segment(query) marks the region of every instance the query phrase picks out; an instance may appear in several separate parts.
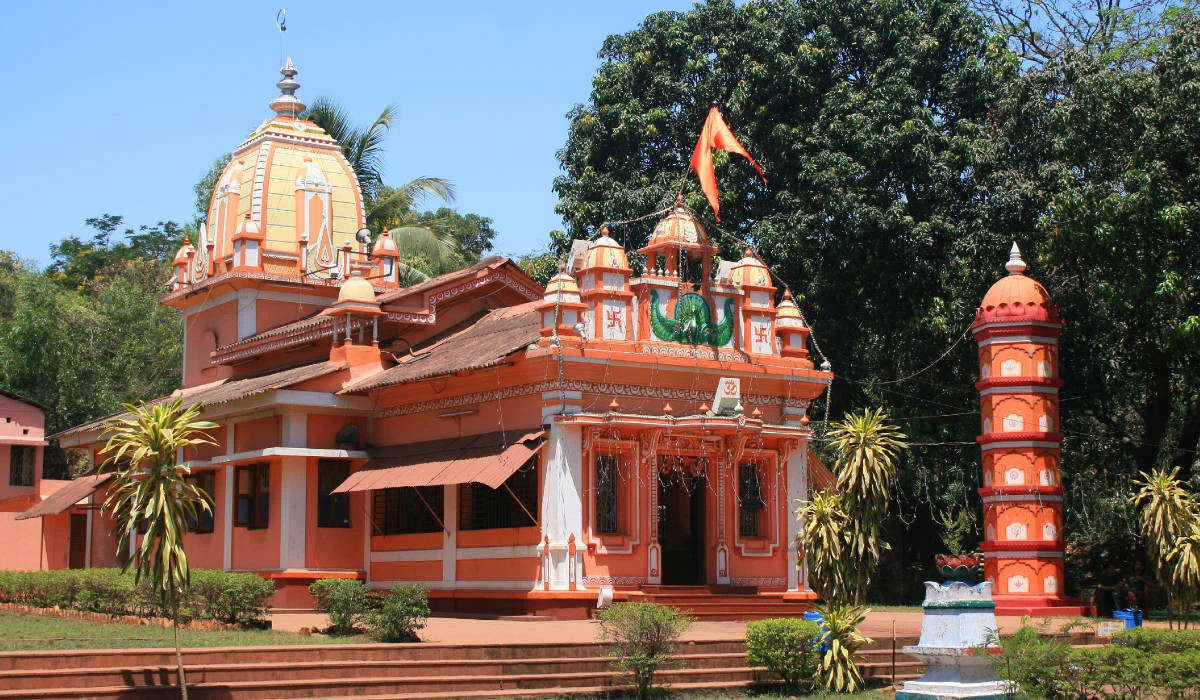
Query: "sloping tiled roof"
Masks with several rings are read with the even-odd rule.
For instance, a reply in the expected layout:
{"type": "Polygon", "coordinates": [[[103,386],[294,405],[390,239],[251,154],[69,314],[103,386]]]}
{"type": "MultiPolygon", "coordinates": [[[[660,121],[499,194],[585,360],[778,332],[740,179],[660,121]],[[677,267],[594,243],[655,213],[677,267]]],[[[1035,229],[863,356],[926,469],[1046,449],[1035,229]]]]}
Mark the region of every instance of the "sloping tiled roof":
{"type": "Polygon", "coordinates": [[[44,411],[50,411],[49,407],[37,402],[14,393],[1,389],[0,390],[0,395],[8,398],[40,409],[44,411]]]}
{"type": "Polygon", "coordinates": [[[51,515],[56,515],[65,511],[81,500],[100,488],[115,475],[111,472],[107,472],[79,477],[53,493],[44,500],[16,516],[15,520],[22,520],[51,515]]]}
{"type": "MultiPolygon", "coordinates": [[[[334,363],[320,362],[255,377],[224,381],[220,383],[198,386],[174,392],[170,395],[147,402],[147,406],[155,405],[182,395],[185,406],[200,402],[203,408],[228,403],[344,370],[349,366],[344,363],[334,363]]],[[[67,430],[49,437],[53,439],[70,434],[102,430],[112,418],[129,416],[129,412],[120,412],[67,430]]]]}
{"type": "Polygon", "coordinates": [[[418,295],[435,288],[453,279],[470,277],[484,270],[501,266],[509,260],[501,256],[489,256],[469,267],[432,278],[421,283],[387,292],[378,296],[378,300],[381,305],[391,303],[408,296],[418,295]]]}
{"type": "Polygon", "coordinates": [[[809,445],[808,450],[808,486],[811,493],[820,490],[832,489],[836,491],[836,478],[833,474],[822,462],[814,449],[809,445]]]}
{"type": "Polygon", "coordinates": [[[423,348],[409,358],[399,357],[400,364],[346,388],[343,393],[358,392],[454,372],[491,366],[538,339],[542,320],[535,308],[538,302],[531,302],[523,305],[493,310],[474,323],[423,348]]]}

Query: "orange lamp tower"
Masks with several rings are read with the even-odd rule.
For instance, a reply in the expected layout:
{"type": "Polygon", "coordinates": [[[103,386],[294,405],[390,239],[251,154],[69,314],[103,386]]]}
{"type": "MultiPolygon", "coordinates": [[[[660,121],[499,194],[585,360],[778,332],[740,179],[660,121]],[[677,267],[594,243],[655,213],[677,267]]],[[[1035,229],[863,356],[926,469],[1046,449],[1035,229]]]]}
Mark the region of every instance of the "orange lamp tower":
{"type": "Polygon", "coordinates": [[[1064,595],[1064,553],[1058,393],[1063,383],[1058,372],[1058,340],[1063,323],[1052,300],[1043,285],[1023,274],[1027,266],[1014,242],[1006,268],[1008,275],[991,286],[978,309],[971,329],[979,347],[980,379],[976,386],[981,398],[982,433],[978,439],[982,449],[984,529],[985,578],[992,583],[997,614],[1075,614],[1080,602],[1064,595]]]}

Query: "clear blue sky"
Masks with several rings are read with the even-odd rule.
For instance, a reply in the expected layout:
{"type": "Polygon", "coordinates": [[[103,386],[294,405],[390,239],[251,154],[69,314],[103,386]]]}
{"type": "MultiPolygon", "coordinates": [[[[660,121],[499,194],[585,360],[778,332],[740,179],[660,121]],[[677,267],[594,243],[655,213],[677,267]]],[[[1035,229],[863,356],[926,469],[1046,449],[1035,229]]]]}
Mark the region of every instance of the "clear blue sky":
{"type": "Polygon", "coordinates": [[[193,216],[194,186],[218,156],[233,149],[253,128],[272,115],[267,104],[277,93],[280,46],[274,19],[281,6],[287,9],[286,51],[299,68],[300,98],[333,97],[360,123],[371,123],[387,103],[397,106],[399,117],[387,142],[384,181],[396,185],[420,176],[444,176],[457,187],[456,209],[493,217],[499,253],[521,254],[545,247],[549,230],[562,227],[550,186],[559,169],[554,153],[566,142],[568,110],[587,100],[604,38],[634,29],[650,12],[690,9],[691,0],[638,0],[503,2],[421,2],[397,0],[271,3],[223,1],[204,3],[154,2],[19,2],[6,5],[0,25],[0,83],[8,99],[0,114],[0,247],[46,265],[51,244],[70,234],[91,236],[84,219],[106,213],[122,215],[131,227],[163,220],[188,221],[193,216]]]}

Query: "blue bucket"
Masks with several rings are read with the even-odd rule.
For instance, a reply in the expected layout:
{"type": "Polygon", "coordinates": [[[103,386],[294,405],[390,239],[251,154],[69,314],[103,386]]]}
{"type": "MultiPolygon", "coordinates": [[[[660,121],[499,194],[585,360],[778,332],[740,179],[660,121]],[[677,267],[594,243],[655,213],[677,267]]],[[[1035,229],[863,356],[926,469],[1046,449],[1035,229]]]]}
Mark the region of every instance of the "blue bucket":
{"type": "Polygon", "coordinates": [[[1113,619],[1123,621],[1126,629],[1142,626],[1142,612],[1138,610],[1130,610],[1116,610],[1113,614],[1113,619]]]}

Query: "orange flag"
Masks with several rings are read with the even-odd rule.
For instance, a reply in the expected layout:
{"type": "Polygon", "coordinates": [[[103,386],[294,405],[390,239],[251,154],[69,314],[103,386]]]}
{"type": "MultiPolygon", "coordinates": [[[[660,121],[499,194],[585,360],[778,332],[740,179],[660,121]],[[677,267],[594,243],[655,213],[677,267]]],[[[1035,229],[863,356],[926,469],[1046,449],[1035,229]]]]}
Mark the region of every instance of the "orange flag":
{"type": "Polygon", "coordinates": [[[709,112],[691,160],[691,168],[697,173],[702,190],[714,211],[717,221],[720,221],[718,191],[712,157],[712,152],[714,148],[741,155],[748,159],[763,177],[764,182],[767,182],[761,166],[753,159],[736,138],[723,119],[717,107],[713,105],[709,112]]]}

